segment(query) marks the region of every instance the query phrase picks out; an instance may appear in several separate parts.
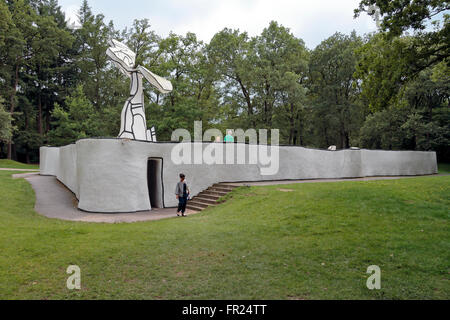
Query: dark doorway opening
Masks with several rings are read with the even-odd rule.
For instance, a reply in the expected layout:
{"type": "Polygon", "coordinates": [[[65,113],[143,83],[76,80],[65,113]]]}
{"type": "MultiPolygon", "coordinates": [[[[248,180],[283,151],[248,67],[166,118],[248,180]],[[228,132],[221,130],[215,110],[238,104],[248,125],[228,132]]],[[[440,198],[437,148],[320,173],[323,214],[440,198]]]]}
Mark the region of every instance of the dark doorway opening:
{"type": "Polygon", "coordinates": [[[152,209],[153,208],[164,208],[164,201],[163,199],[164,195],[164,191],[162,179],[163,169],[163,158],[148,158],[148,165],[147,176],[149,196],[152,209]]]}

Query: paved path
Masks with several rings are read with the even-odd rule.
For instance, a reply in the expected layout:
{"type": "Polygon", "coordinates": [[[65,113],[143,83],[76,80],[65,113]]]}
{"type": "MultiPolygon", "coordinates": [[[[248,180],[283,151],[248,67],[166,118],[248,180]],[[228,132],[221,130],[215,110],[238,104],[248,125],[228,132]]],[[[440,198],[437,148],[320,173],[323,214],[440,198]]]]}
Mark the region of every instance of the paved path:
{"type": "Polygon", "coordinates": [[[39,175],[39,172],[29,172],[27,173],[14,174],[12,175],[13,179],[15,179],[26,178],[32,176],[39,175]]]}
{"type": "MultiPolygon", "coordinates": [[[[36,202],[35,209],[38,213],[47,217],[72,221],[106,223],[128,223],[157,220],[176,217],[176,208],[154,209],[150,211],[134,213],[106,214],[94,213],[87,213],[77,209],[78,202],[72,192],[71,192],[53,176],[42,176],[37,173],[28,173],[26,174],[16,174],[12,176],[15,178],[24,178],[29,181],[35,191],[36,197],[36,202]]],[[[406,178],[412,178],[414,177],[375,177],[348,179],[331,179],[275,181],[229,183],[233,185],[248,186],[280,185],[300,183],[334,182],[345,181],[357,181],[386,180],[406,178]]],[[[187,214],[190,215],[197,213],[188,209],[187,214]]]]}
{"type": "MultiPolygon", "coordinates": [[[[158,220],[177,217],[175,208],[154,209],[149,211],[134,213],[107,214],[95,213],[89,213],[81,211],[77,209],[78,202],[73,193],[71,192],[53,176],[48,176],[32,175],[25,178],[32,186],[36,195],[36,199],[35,210],[40,214],[50,218],[55,218],[64,220],[85,222],[108,223],[128,223],[158,220]]],[[[196,212],[188,210],[186,214],[190,215],[196,212]]]]}

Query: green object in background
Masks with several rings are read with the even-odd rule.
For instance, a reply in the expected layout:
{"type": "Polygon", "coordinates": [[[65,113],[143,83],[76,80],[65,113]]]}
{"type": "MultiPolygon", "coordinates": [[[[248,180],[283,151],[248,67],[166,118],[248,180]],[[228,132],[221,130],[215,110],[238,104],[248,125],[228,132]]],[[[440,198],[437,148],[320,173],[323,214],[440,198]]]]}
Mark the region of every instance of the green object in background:
{"type": "Polygon", "coordinates": [[[230,142],[234,143],[234,137],[230,135],[226,135],[224,139],[224,142],[230,142]]]}

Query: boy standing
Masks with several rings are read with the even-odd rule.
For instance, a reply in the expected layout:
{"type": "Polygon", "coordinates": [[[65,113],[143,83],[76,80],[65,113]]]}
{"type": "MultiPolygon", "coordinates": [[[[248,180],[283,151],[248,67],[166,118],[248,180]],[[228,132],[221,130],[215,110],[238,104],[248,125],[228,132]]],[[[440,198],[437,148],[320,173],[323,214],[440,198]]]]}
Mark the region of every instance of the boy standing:
{"type": "Polygon", "coordinates": [[[185,180],[185,175],[181,173],[180,176],[180,181],[177,183],[175,192],[176,196],[179,201],[177,213],[177,216],[180,216],[180,212],[184,218],[185,216],[186,206],[188,197],[190,193],[189,187],[188,186],[185,180]]]}

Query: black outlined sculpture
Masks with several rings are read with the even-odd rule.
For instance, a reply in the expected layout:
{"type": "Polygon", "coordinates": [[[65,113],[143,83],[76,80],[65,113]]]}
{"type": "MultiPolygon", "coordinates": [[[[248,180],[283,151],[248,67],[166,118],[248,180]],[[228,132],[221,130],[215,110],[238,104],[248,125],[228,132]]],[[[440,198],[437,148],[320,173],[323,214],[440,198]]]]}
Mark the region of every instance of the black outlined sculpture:
{"type": "Polygon", "coordinates": [[[143,66],[135,66],[136,54],[124,44],[116,40],[109,41],[111,47],[107,49],[106,53],[112,60],[115,66],[125,75],[131,78],[130,96],[125,103],[121,116],[121,125],[119,138],[138,140],[142,140],[156,142],[156,133],[154,127],[147,131],[144,103],[143,86],[143,78],[147,79],[156,89],[162,93],[170,93],[173,89],[171,82],[159,76],[154,74],[143,66]]]}

